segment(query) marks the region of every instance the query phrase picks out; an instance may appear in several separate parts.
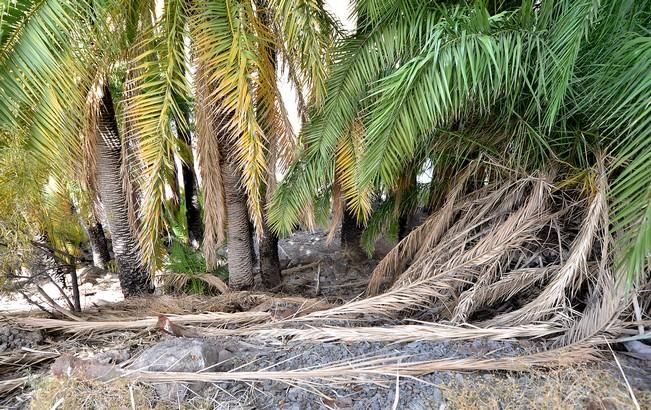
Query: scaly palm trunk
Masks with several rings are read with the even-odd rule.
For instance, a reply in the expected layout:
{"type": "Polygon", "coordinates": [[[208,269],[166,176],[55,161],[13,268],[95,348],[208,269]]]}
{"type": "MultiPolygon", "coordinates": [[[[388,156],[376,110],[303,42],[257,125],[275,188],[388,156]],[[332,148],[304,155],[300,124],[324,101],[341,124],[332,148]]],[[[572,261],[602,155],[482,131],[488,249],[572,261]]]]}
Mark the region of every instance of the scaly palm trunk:
{"type": "MultiPolygon", "coordinates": [[[[259,251],[260,273],[262,282],[266,289],[276,288],[281,282],[281,273],[278,249],[278,236],[267,226],[266,213],[263,216],[263,236],[259,243],[259,251]]],[[[269,118],[263,122],[267,136],[267,150],[271,162],[275,161],[276,156],[274,143],[278,136],[273,134],[274,130],[268,125],[273,121],[269,118]]],[[[259,0],[255,2],[257,7],[261,10],[261,19],[264,25],[271,27],[272,21],[269,11],[269,5],[267,0],[259,0]]],[[[265,49],[266,55],[275,73],[277,72],[277,63],[276,65],[277,54],[275,48],[272,44],[267,44],[265,49]]],[[[270,188],[275,182],[275,166],[271,165],[269,171],[266,186],[263,188],[261,198],[267,198],[270,188]]],[[[267,106],[268,102],[261,98],[259,104],[259,111],[272,117],[275,114],[271,111],[276,108],[267,106]]],[[[275,87],[277,84],[270,84],[269,87],[275,87]]],[[[263,209],[267,208],[263,205],[263,209]]],[[[274,77],[276,80],[277,74],[274,77]]]]}
{"type": "Polygon", "coordinates": [[[33,242],[35,246],[35,257],[30,267],[33,275],[47,275],[51,278],[59,281],[64,289],[67,288],[66,277],[67,270],[57,259],[54,253],[51,249],[47,232],[43,231],[35,235],[33,239],[33,242]]]}
{"type": "MultiPolygon", "coordinates": [[[[199,205],[196,177],[194,170],[192,158],[183,162],[181,171],[183,178],[184,198],[186,210],[186,221],[187,225],[189,242],[194,246],[199,246],[203,239],[203,227],[199,205]]],[[[177,126],[179,138],[192,150],[192,139],[190,131],[177,126]]],[[[187,107],[183,105],[184,112],[182,113],[186,124],[189,124],[190,119],[187,111],[187,107]]]]}
{"type": "Polygon", "coordinates": [[[40,275],[44,274],[50,277],[53,283],[58,289],[62,296],[64,296],[73,311],[81,312],[81,308],[79,286],[74,259],[64,256],[63,259],[56,254],[54,249],[49,242],[47,232],[42,231],[33,238],[33,243],[36,253],[36,257],[31,266],[32,275],[40,275]],[[67,287],[65,278],[68,273],[71,278],[71,286],[73,294],[73,302],[70,301],[64,291],[67,287]],[[55,278],[62,282],[62,287],[60,287],[54,282],[55,278]]]}
{"type": "Polygon", "coordinates": [[[112,100],[109,87],[105,83],[97,121],[98,127],[97,160],[97,180],[102,202],[106,211],[107,220],[111,234],[114,254],[118,267],[120,283],[124,296],[128,297],[151,293],[153,288],[149,275],[140,262],[136,240],[130,228],[127,207],[127,200],[120,173],[121,163],[121,144],[112,100]]]}
{"type": "Polygon", "coordinates": [[[242,191],[239,180],[238,172],[227,155],[222,155],[222,174],[225,196],[227,219],[227,236],[228,254],[227,258],[229,274],[229,287],[234,290],[240,290],[249,288],[253,286],[253,266],[251,232],[245,195],[242,191]]]}
{"type": "Polygon", "coordinates": [[[103,227],[100,222],[95,220],[93,218],[87,222],[80,217],[80,223],[88,236],[93,258],[93,265],[104,270],[110,260],[110,256],[107,239],[106,239],[103,227]]]}

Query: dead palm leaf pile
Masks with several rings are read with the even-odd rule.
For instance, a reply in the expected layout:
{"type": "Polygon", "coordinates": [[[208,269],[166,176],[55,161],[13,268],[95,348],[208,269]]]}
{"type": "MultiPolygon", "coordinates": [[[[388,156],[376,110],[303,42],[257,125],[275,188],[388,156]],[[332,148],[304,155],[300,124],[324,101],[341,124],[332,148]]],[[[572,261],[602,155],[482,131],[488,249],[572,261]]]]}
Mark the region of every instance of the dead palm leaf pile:
{"type": "Polygon", "coordinates": [[[631,300],[624,282],[625,278],[614,266],[606,196],[608,185],[603,163],[599,163],[590,174],[578,178],[553,170],[533,176],[495,175],[495,168],[477,169],[469,168],[460,176],[443,207],[398,244],[381,262],[373,273],[368,289],[370,296],[356,307],[342,306],[341,311],[383,312],[388,301],[391,314],[449,323],[453,325],[472,324],[480,328],[504,328],[544,324],[559,329],[555,340],[564,345],[595,339],[601,332],[622,333],[623,322],[619,321],[631,300]],[[476,185],[470,176],[496,182],[480,184],[480,188],[468,189],[469,185],[476,185]],[[385,292],[380,292],[383,286],[389,286],[385,292]]]}

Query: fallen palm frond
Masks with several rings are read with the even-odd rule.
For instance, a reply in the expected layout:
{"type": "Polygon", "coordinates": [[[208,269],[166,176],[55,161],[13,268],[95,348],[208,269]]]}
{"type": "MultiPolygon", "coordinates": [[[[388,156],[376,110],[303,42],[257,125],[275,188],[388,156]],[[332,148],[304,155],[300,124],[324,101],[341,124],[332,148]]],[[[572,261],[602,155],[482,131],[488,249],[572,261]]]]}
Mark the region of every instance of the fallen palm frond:
{"type": "Polygon", "coordinates": [[[435,245],[439,240],[444,231],[451,222],[455,209],[457,203],[457,199],[463,188],[470,174],[472,167],[468,167],[459,177],[450,192],[449,197],[442,209],[437,213],[429,218],[393,248],[383,259],[374,270],[370,279],[367,291],[369,295],[374,296],[378,294],[383,281],[391,276],[395,279],[395,275],[401,265],[407,263],[417,252],[420,247],[425,243],[431,246],[435,245]]]}
{"type": "Polygon", "coordinates": [[[54,359],[59,356],[59,352],[53,351],[48,351],[29,349],[24,349],[0,353],[0,374],[14,372],[24,367],[28,367],[54,359]]]}
{"type": "MultiPolygon", "coordinates": [[[[29,318],[24,318],[16,320],[19,325],[37,329],[57,330],[67,333],[79,334],[90,333],[99,333],[123,330],[137,330],[155,327],[158,320],[157,316],[136,320],[85,321],[71,321],[51,319],[29,318]]],[[[209,313],[182,315],[170,315],[170,319],[179,324],[204,324],[214,326],[241,325],[247,325],[271,320],[271,315],[266,312],[240,312],[232,313],[214,312],[209,313]]]]}
{"type": "Polygon", "coordinates": [[[53,374],[63,376],[67,375],[82,379],[108,381],[125,378],[143,382],[204,382],[213,383],[229,381],[255,381],[270,380],[288,383],[314,384],[318,379],[331,385],[355,382],[379,382],[396,374],[415,377],[441,371],[465,371],[488,370],[522,371],[540,368],[554,368],[574,365],[597,359],[597,352],[594,348],[584,345],[576,345],[570,348],[555,349],[538,353],[498,358],[480,358],[476,357],[414,361],[410,355],[393,355],[357,358],[328,363],[319,366],[286,370],[270,371],[266,369],[255,371],[203,372],[161,372],[137,370],[123,370],[115,366],[105,365],[92,361],[81,360],[68,355],[61,356],[52,366],[53,374]]]}
{"type": "Polygon", "coordinates": [[[369,318],[386,317],[392,317],[409,308],[425,308],[429,305],[429,301],[436,297],[441,295],[442,288],[438,285],[435,279],[430,278],[411,283],[403,287],[397,288],[380,295],[352,302],[325,310],[311,313],[297,320],[309,321],[316,320],[343,319],[358,319],[368,316],[369,318]]]}
{"type": "Polygon", "coordinates": [[[566,329],[546,324],[507,327],[499,328],[481,328],[464,325],[451,325],[431,323],[422,324],[387,326],[361,327],[346,327],[324,326],[301,328],[287,328],[264,325],[256,327],[233,329],[191,328],[203,337],[240,336],[266,340],[291,338],[292,342],[306,341],[313,342],[341,342],[348,343],[370,341],[379,342],[398,343],[418,341],[457,341],[481,339],[494,340],[506,340],[528,338],[539,338],[563,333],[566,329]]]}
{"type": "Polygon", "coordinates": [[[498,171],[483,178],[484,184],[478,188],[461,182],[450,193],[445,206],[397,245],[375,269],[368,294],[377,292],[381,283],[394,276],[393,284],[386,293],[307,316],[303,319],[334,317],[367,313],[396,318],[403,314],[437,320],[451,320],[455,323],[481,323],[480,327],[504,328],[535,324],[545,320],[566,330],[558,339],[563,345],[593,339],[601,332],[611,332],[622,327],[614,322],[623,309],[627,291],[621,283],[622,273],[612,273],[609,268],[612,261],[607,200],[608,187],[603,155],[597,153],[595,168],[576,176],[573,170],[554,170],[539,176],[516,176],[498,171]],[[466,192],[463,198],[458,200],[460,192],[466,192]]]}
{"type": "Polygon", "coordinates": [[[84,316],[85,320],[91,320],[99,314],[106,320],[120,320],[126,317],[133,319],[141,319],[161,313],[168,315],[180,315],[200,312],[207,313],[212,312],[267,311],[275,305],[284,304],[299,305],[305,308],[322,310],[333,306],[318,299],[312,299],[295,296],[284,297],[276,294],[262,292],[242,291],[231,291],[219,295],[210,297],[199,295],[165,295],[129,298],[116,303],[105,305],[100,305],[86,311],[84,316]]]}
{"type": "Polygon", "coordinates": [[[221,293],[227,293],[229,290],[228,286],[221,278],[209,273],[195,273],[191,274],[181,273],[167,273],[160,276],[161,282],[172,289],[182,289],[187,286],[191,279],[196,279],[201,281],[208,285],[208,286],[217,290],[221,293]]]}
{"type": "Polygon", "coordinates": [[[22,377],[4,380],[0,380],[0,396],[3,396],[25,385],[29,382],[29,377],[25,376],[26,377],[22,377]]]}
{"type": "Polygon", "coordinates": [[[439,371],[465,371],[488,370],[523,371],[539,368],[552,368],[570,366],[594,360],[598,357],[596,349],[584,346],[574,346],[571,348],[559,349],[528,355],[490,359],[467,358],[409,362],[409,357],[400,356],[365,358],[330,364],[313,368],[279,371],[254,371],[210,372],[196,373],[133,371],[127,372],[122,376],[145,382],[193,382],[197,381],[211,383],[227,381],[252,381],[271,380],[292,383],[310,383],[314,380],[326,381],[330,384],[345,384],[357,381],[368,382],[379,381],[388,377],[394,378],[396,374],[415,377],[439,371]]]}

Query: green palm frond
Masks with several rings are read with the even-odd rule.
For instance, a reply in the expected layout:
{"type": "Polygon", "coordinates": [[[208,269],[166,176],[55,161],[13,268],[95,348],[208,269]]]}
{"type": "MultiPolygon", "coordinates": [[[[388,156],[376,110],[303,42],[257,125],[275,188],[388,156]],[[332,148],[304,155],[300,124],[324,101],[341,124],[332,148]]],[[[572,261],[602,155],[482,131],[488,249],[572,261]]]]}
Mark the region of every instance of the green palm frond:
{"type": "Polygon", "coordinates": [[[275,74],[266,72],[269,68],[257,51],[260,43],[271,41],[265,27],[260,23],[250,2],[225,0],[212,2],[198,2],[193,15],[193,32],[195,55],[198,64],[206,68],[206,76],[212,85],[211,92],[206,101],[215,111],[214,115],[222,130],[224,148],[229,147],[226,151],[232,156],[241,172],[241,182],[246,192],[250,214],[259,234],[262,226],[261,189],[266,178],[267,162],[265,151],[265,135],[255,113],[256,89],[260,84],[261,79],[275,78],[275,74]]]}
{"type": "Polygon", "coordinates": [[[143,52],[135,58],[133,70],[138,73],[133,79],[130,101],[125,102],[130,108],[127,113],[128,119],[134,127],[127,130],[138,142],[138,156],[142,169],[138,179],[143,201],[140,208],[139,243],[144,262],[154,268],[160,263],[161,249],[160,241],[167,229],[166,215],[174,214],[174,209],[169,209],[174,203],[166,200],[166,187],[174,181],[174,153],[178,151],[179,144],[172,122],[178,127],[184,130],[188,128],[181,106],[188,97],[189,89],[185,76],[187,64],[184,49],[184,40],[186,36],[187,14],[184,0],[169,0],[164,3],[163,16],[159,22],[143,33],[141,48],[143,52]]]}
{"type": "Polygon", "coordinates": [[[651,93],[651,37],[635,37],[620,47],[619,51],[614,54],[606,75],[595,87],[598,93],[595,97],[601,97],[602,110],[597,118],[597,123],[607,124],[606,132],[613,140],[613,147],[616,158],[614,170],[618,170],[611,192],[613,199],[613,219],[615,230],[621,235],[619,243],[620,251],[620,263],[624,263],[630,278],[635,279],[650,268],[651,252],[651,168],[649,164],[651,160],[651,104],[649,100],[651,93]]]}
{"type": "Polygon", "coordinates": [[[309,122],[305,124],[299,137],[304,149],[299,155],[301,159],[292,166],[270,205],[269,218],[271,228],[278,233],[287,234],[297,225],[305,203],[311,202],[333,181],[335,169],[334,159],[339,140],[348,136],[348,132],[364,106],[362,102],[372,84],[381,78],[385,71],[397,65],[403,56],[411,56],[423,43],[431,26],[440,16],[439,10],[426,4],[394,9],[386,15],[368,32],[360,32],[342,40],[332,54],[333,65],[326,84],[326,94],[322,104],[313,107],[309,122]]]}
{"type": "Polygon", "coordinates": [[[475,10],[463,20],[461,11],[441,21],[433,30],[427,50],[409,61],[379,82],[372,95],[377,98],[366,114],[367,130],[365,145],[369,147],[361,163],[360,185],[371,186],[376,180],[388,186],[393,186],[403,166],[413,157],[418,139],[435,127],[448,125],[454,120],[471,111],[488,112],[498,97],[506,93],[516,92],[525,72],[521,62],[526,51],[524,44],[528,31],[515,31],[506,24],[504,28],[498,26],[508,21],[510,16],[500,15],[491,17],[480,11],[475,10]]]}
{"type": "Polygon", "coordinates": [[[274,13],[274,21],[278,31],[276,37],[281,39],[284,44],[282,48],[284,60],[292,67],[297,75],[295,87],[299,90],[309,92],[308,102],[318,105],[324,100],[327,74],[334,39],[338,30],[339,30],[333,17],[328,14],[318,2],[303,0],[270,0],[267,5],[274,13]]]}

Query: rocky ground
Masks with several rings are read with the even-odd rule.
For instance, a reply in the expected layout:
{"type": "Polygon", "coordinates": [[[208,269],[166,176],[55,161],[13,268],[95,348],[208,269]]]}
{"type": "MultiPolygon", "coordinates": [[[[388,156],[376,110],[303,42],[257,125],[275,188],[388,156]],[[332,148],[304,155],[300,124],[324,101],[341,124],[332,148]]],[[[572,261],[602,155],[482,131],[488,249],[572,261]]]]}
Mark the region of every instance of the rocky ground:
{"type": "MultiPolygon", "coordinates": [[[[50,361],[20,371],[3,362],[9,353],[29,349],[50,349],[56,344],[57,353],[66,353],[105,366],[118,365],[118,369],[157,363],[164,366],[149,370],[196,371],[220,362],[212,371],[287,371],[299,369],[314,369],[335,363],[349,363],[362,358],[381,357],[385,360],[422,360],[509,357],[537,352],[546,348],[543,341],[530,342],[502,341],[439,342],[423,341],[393,344],[371,341],[356,343],[312,343],[300,342],[266,343],[254,340],[211,338],[200,340],[174,337],[150,332],[136,335],[120,333],[92,341],[81,338],[65,339],[62,335],[20,330],[4,324],[0,329],[0,381],[26,374],[30,379],[26,389],[14,391],[0,402],[0,408],[72,409],[89,408],[161,408],[306,409],[336,408],[340,409],[547,408],[612,409],[635,408],[632,392],[642,408],[651,408],[651,363],[616,352],[620,366],[612,360],[613,355],[607,350],[601,363],[549,371],[522,372],[437,372],[418,378],[397,375],[376,380],[352,380],[338,384],[312,380],[307,383],[286,382],[275,380],[250,382],[230,381],[213,384],[175,384],[171,390],[169,384],[133,383],[127,379],[110,383],[86,381],[80,382],[50,376],[50,361]]],[[[379,257],[391,247],[380,242],[377,258],[361,260],[345,253],[335,243],[327,247],[325,232],[313,234],[298,232],[280,242],[280,255],[285,272],[281,291],[285,294],[324,299],[332,303],[352,300],[362,295],[370,274],[379,257]]],[[[111,304],[120,299],[115,276],[109,275],[83,285],[86,307],[111,304]]],[[[29,307],[14,300],[11,308],[29,307]]]]}

